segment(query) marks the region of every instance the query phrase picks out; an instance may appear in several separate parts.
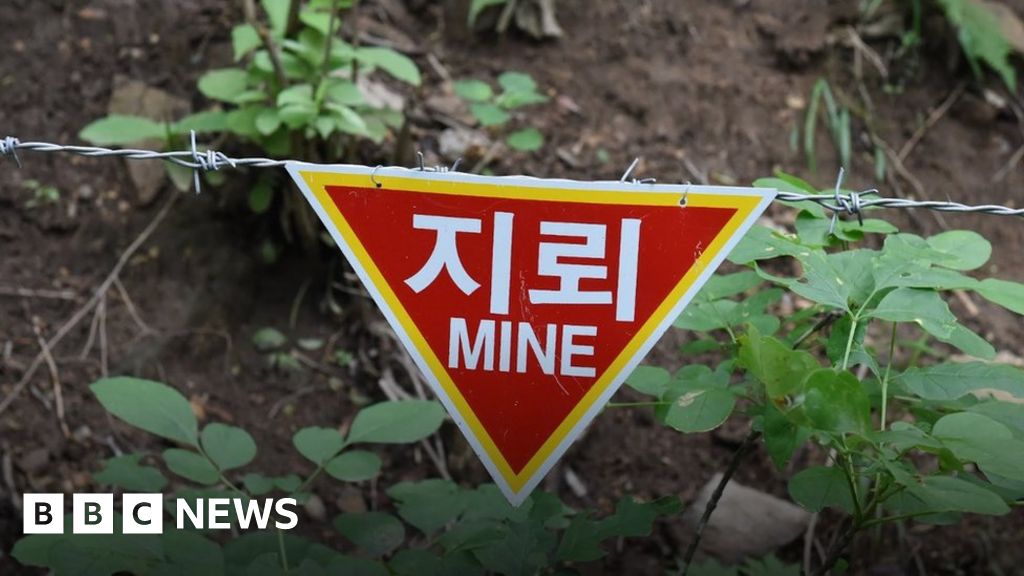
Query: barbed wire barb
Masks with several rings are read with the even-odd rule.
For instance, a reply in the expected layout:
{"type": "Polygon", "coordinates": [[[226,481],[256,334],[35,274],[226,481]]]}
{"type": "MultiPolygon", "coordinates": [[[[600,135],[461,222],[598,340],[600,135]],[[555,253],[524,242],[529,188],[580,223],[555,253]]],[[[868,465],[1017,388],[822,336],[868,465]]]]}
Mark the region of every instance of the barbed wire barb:
{"type": "MultiPolygon", "coordinates": [[[[117,157],[133,160],[164,160],[192,169],[195,173],[194,183],[197,193],[200,189],[200,172],[217,170],[226,165],[236,168],[280,168],[293,161],[256,157],[234,158],[215,150],[198,151],[194,133],[192,133],[190,150],[160,151],[133,149],[115,149],[93,146],[64,145],[37,141],[22,142],[16,138],[8,136],[0,139],[0,157],[12,156],[17,165],[21,167],[18,151],[27,151],[45,153],[66,153],[89,157],[117,157]]],[[[833,194],[806,194],[779,190],[775,200],[791,203],[806,202],[816,203],[833,213],[833,231],[837,217],[841,214],[856,215],[860,220],[865,209],[924,209],[942,212],[975,213],[1009,216],[1024,216],[1024,209],[992,204],[970,205],[952,201],[916,200],[881,196],[876,189],[854,192],[843,192],[840,187],[844,172],[841,168],[833,194]]],[[[636,161],[623,177],[628,178],[636,161]]],[[[646,179],[635,183],[648,183],[646,179]]]]}

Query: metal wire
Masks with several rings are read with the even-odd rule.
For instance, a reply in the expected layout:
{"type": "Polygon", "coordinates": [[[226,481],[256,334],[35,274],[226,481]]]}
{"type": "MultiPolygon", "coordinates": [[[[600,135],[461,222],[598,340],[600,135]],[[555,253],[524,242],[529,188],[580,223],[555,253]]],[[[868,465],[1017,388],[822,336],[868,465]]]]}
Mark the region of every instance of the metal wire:
{"type": "MultiPolygon", "coordinates": [[[[0,156],[11,156],[21,166],[17,151],[27,151],[47,153],[67,153],[89,157],[118,157],[133,160],[164,160],[195,170],[195,189],[199,192],[199,172],[217,170],[226,165],[235,168],[280,168],[292,161],[255,157],[233,158],[215,150],[198,151],[193,133],[191,150],[161,152],[141,149],[115,149],[91,146],[73,146],[34,141],[24,142],[12,137],[0,138],[0,156]]],[[[971,205],[950,201],[916,200],[879,196],[877,189],[858,192],[842,192],[839,187],[843,174],[841,169],[835,192],[831,194],[813,194],[807,195],[785,191],[777,191],[776,200],[790,203],[811,202],[820,205],[834,214],[848,214],[860,217],[864,209],[924,209],[943,212],[976,213],[1010,216],[1024,216],[1024,209],[992,204],[971,205]]],[[[628,179],[635,165],[635,161],[623,177],[628,179]]]]}

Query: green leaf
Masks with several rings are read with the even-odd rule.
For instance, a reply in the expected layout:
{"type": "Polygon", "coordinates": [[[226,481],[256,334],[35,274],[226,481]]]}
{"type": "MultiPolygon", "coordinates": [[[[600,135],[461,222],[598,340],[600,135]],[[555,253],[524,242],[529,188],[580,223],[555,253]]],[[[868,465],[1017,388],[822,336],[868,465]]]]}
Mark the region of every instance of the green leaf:
{"type": "Polygon", "coordinates": [[[506,139],[507,144],[514,150],[530,152],[538,150],[542,147],[544,139],[542,134],[536,128],[529,128],[511,133],[506,139]]]}
{"type": "Polygon", "coordinates": [[[248,432],[240,428],[219,423],[211,423],[203,429],[200,439],[203,450],[220,470],[225,471],[245,466],[255,458],[257,451],[257,447],[254,440],[248,432]]]}
{"type": "Polygon", "coordinates": [[[180,449],[168,449],[163,452],[163,457],[169,470],[175,474],[184,478],[203,485],[213,485],[219,481],[219,474],[216,468],[205,458],[196,452],[180,449]]]}
{"type": "Polygon", "coordinates": [[[809,511],[817,513],[828,507],[838,508],[849,514],[853,513],[855,508],[853,497],[850,491],[849,484],[843,472],[837,467],[818,466],[805,469],[793,476],[789,481],[788,490],[792,499],[809,511]]]}
{"type": "Polygon", "coordinates": [[[963,230],[953,230],[927,238],[928,246],[948,257],[937,264],[956,270],[971,270],[979,268],[989,260],[992,249],[990,244],[986,239],[976,232],[963,230]]]}
{"type": "Polygon", "coordinates": [[[1016,313],[1024,315],[1024,284],[992,278],[983,280],[976,286],[975,290],[985,298],[992,302],[1016,313]]]}
{"type": "Polygon", "coordinates": [[[981,414],[970,412],[960,412],[944,416],[935,423],[932,434],[946,445],[959,459],[976,463],[983,472],[1013,480],[1024,481],[1024,442],[1013,439],[1010,429],[996,421],[981,414]]]}
{"type": "Polygon", "coordinates": [[[405,540],[405,529],[401,522],[393,516],[385,513],[376,512],[340,514],[334,521],[335,528],[348,539],[372,556],[379,556],[389,553],[400,545],[405,540]]]}
{"type": "Polygon", "coordinates": [[[281,125],[282,121],[277,109],[271,108],[266,108],[255,117],[255,126],[257,131],[262,135],[266,136],[274,133],[281,125]]]}
{"type": "Polygon", "coordinates": [[[93,475],[93,479],[99,484],[119,487],[132,492],[154,493],[159,491],[167,485],[167,480],[159,470],[151,466],[143,466],[139,464],[143,454],[128,454],[123,456],[107,459],[102,470],[93,475]]]}
{"type": "Polygon", "coordinates": [[[799,409],[807,418],[811,426],[820,430],[835,432],[864,432],[870,427],[870,402],[866,393],[857,378],[849,372],[829,369],[821,369],[810,374],[803,383],[803,402],[799,409]]]}
{"type": "Polygon", "coordinates": [[[249,473],[242,477],[242,481],[247,491],[254,496],[258,496],[268,493],[273,490],[274,486],[273,479],[267,477],[261,474],[255,473],[249,473]]]}
{"type": "Polygon", "coordinates": [[[956,319],[938,293],[928,290],[905,288],[898,288],[889,293],[881,300],[876,308],[866,315],[870,317],[896,322],[910,322],[918,324],[924,330],[941,339],[947,339],[951,337],[957,324],[956,319]]]}
{"type": "Polygon", "coordinates": [[[799,295],[812,301],[836,308],[841,310],[848,311],[852,288],[848,281],[844,281],[843,273],[836,269],[823,251],[818,250],[799,258],[804,270],[803,281],[791,284],[790,290],[799,295]]]}
{"type": "Polygon", "coordinates": [[[781,398],[800,390],[802,382],[808,374],[821,368],[821,366],[811,353],[800,350],[793,350],[775,338],[769,337],[761,337],[758,331],[752,330],[739,338],[740,349],[738,353],[738,361],[752,376],[765,385],[765,391],[770,398],[781,398]]]}
{"type": "Polygon", "coordinates": [[[426,534],[430,535],[459,516],[467,505],[467,500],[457,486],[448,480],[430,479],[418,482],[402,482],[391,487],[387,491],[388,496],[398,501],[398,514],[407,522],[426,534]]]}
{"type": "Polygon", "coordinates": [[[357,482],[371,479],[379,475],[382,464],[381,460],[375,453],[359,450],[349,450],[328,461],[324,468],[327,473],[337,479],[349,482],[357,482]]]}
{"type": "Polygon", "coordinates": [[[499,85],[505,90],[511,92],[535,92],[537,88],[537,84],[529,74],[513,71],[508,71],[501,74],[498,78],[499,85]]]}
{"type": "Polygon", "coordinates": [[[343,556],[339,556],[332,559],[324,568],[325,573],[331,575],[356,576],[390,576],[387,569],[382,563],[364,558],[343,556]]]}
{"type": "Polygon", "coordinates": [[[265,327],[258,330],[252,337],[252,341],[257,350],[264,352],[274,350],[281,347],[287,343],[287,338],[279,331],[271,327],[265,327]]]}
{"type": "Polygon", "coordinates": [[[1011,429],[1018,439],[1024,436],[1024,400],[1016,401],[989,400],[969,407],[968,411],[986,416],[998,422],[1011,429]]]}
{"type": "Polygon", "coordinates": [[[232,30],[232,43],[234,55],[234,61],[238,61],[255,49],[260,46],[261,40],[255,28],[248,24],[241,24],[235,26],[232,30]]]}
{"type": "Polygon", "coordinates": [[[731,274],[716,274],[711,277],[699,293],[700,297],[709,301],[735,296],[746,292],[761,285],[763,281],[754,270],[747,270],[731,274]]]}
{"type": "Polygon", "coordinates": [[[153,574],[164,576],[191,574],[206,574],[212,576],[224,575],[224,555],[220,546],[216,543],[193,531],[185,530],[169,530],[160,537],[166,564],[157,569],[153,574]]]}
{"type": "Polygon", "coordinates": [[[544,567],[548,565],[547,551],[554,545],[552,534],[539,525],[529,522],[510,524],[503,540],[475,549],[472,553],[485,569],[506,576],[535,576],[544,567]]]}
{"type": "MultiPolygon", "coordinates": [[[[248,197],[248,204],[251,211],[255,214],[263,214],[269,209],[273,199],[273,189],[268,181],[264,180],[259,180],[250,191],[248,197]]],[[[257,349],[262,349],[258,344],[257,349]]]]}
{"type": "Polygon", "coordinates": [[[298,431],[293,438],[293,443],[299,453],[317,465],[322,465],[339,453],[345,445],[341,435],[336,429],[320,427],[307,427],[298,431]]]}
{"type": "Polygon", "coordinates": [[[1015,91],[1016,71],[1009,59],[1013,49],[1004,35],[997,16],[983,3],[967,0],[939,0],[938,4],[943,8],[949,21],[958,28],[958,37],[965,55],[976,75],[980,75],[979,61],[986,64],[998,73],[1011,91],[1015,91]]]}
{"type": "Polygon", "coordinates": [[[246,71],[235,68],[214,69],[204,74],[198,81],[198,88],[201,93],[211,99],[234,103],[236,97],[246,90],[248,77],[246,71]]]}
{"type": "Polygon", "coordinates": [[[809,255],[811,250],[799,244],[793,237],[784,236],[765,226],[755,225],[745,234],[741,240],[729,254],[728,259],[732,262],[738,264],[747,264],[751,262],[785,256],[798,256],[809,255]]]}
{"type": "Polygon", "coordinates": [[[563,534],[555,555],[556,560],[563,562],[590,562],[602,558],[606,553],[600,546],[600,537],[598,533],[598,525],[583,514],[573,517],[563,534]]]}
{"type": "Polygon", "coordinates": [[[481,12],[486,8],[490,6],[501,5],[505,4],[509,0],[472,0],[470,6],[468,13],[468,24],[471,28],[475,24],[476,20],[481,12]]]}
{"type": "Polygon", "coordinates": [[[671,376],[668,371],[661,367],[646,365],[639,365],[626,380],[626,384],[635,390],[643,394],[657,397],[661,397],[667,389],[671,376]]]}
{"type": "Polygon", "coordinates": [[[901,513],[942,512],[958,512],[997,515],[1007,514],[1010,510],[1004,500],[994,492],[976,484],[959,478],[948,476],[927,476],[921,480],[908,483],[904,492],[904,497],[900,499],[901,513]]]}
{"type": "Polygon", "coordinates": [[[330,102],[346,106],[356,106],[366,104],[365,99],[358,86],[348,79],[336,78],[332,78],[326,83],[325,95],[326,99],[330,102]]]}
{"type": "Polygon", "coordinates": [[[996,356],[996,352],[993,346],[983,338],[964,326],[957,324],[949,338],[941,338],[941,340],[950,344],[967,354],[973,357],[986,360],[990,360],[996,356]]]}
{"type": "Polygon", "coordinates": [[[454,93],[463,99],[475,102],[485,102],[489,100],[493,97],[493,91],[490,85],[482,81],[474,79],[457,80],[453,84],[454,93]]]}
{"type": "Polygon", "coordinates": [[[184,117],[172,125],[171,131],[177,134],[187,134],[191,131],[202,133],[220,132],[227,129],[227,114],[220,110],[208,110],[184,117]]]}
{"type": "Polygon", "coordinates": [[[922,368],[911,368],[894,379],[912,393],[926,400],[949,401],[958,399],[972,392],[980,395],[997,393],[1006,394],[1024,401],[1024,372],[1010,365],[978,362],[944,363],[922,368]]]}
{"type": "Polygon", "coordinates": [[[798,447],[804,443],[810,435],[810,431],[806,428],[798,425],[781,413],[774,403],[770,402],[765,404],[764,413],[764,429],[765,447],[770,457],[777,467],[781,469],[785,467],[798,447]]]}
{"type": "Polygon", "coordinates": [[[445,417],[444,409],[435,401],[407,400],[378,403],[363,409],[356,416],[349,431],[347,442],[351,444],[363,442],[376,443],[412,443],[426,438],[438,430],[445,417]]]}
{"type": "Polygon", "coordinates": [[[111,115],[92,122],[80,131],[79,135],[81,139],[98,146],[122,145],[136,143],[149,139],[164,139],[166,135],[166,130],[165,126],[150,119],[136,116],[116,115],[111,115]]]}
{"type": "Polygon", "coordinates": [[[509,114],[501,108],[493,104],[487,103],[474,103],[470,105],[470,111],[480,124],[486,127],[504,125],[509,119],[509,114]]]}
{"type": "Polygon", "coordinates": [[[367,65],[381,68],[389,74],[397,79],[417,87],[421,84],[421,77],[419,69],[410,58],[390,48],[372,47],[358,49],[355,55],[356,59],[367,65]]]}
{"type": "Polygon", "coordinates": [[[164,438],[192,446],[196,446],[198,439],[198,428],[196,419],[188,400],[174,389],[164,384],[152,381],[128,377],[117,377],[99,380],[89,387],[107,411],[131,425],[164,438]]]}
{"type": "Polygon", "coordinates": [[[639,502],[632,496],[628,495],[621,498],[617,503],[615,513],[602,520],[598,523],[598,535],[602,539],[614,537],[647,537],[651,534],[654,522],[663,509],[677,513],[681,505],[677,498],[671,497],[665,500],[649,502],[639,502]]]}
{"type": "Polygon", "coordinates": [[[280,37],[284,35],[288,23],[288,19],[292,0],[261,0],[261,3],[268,17],[271,27],[271,31],[275,36],[280,37]]]}
{"type": "Polygon", "coordinates": [[[721,425],[732,412],[736,401],[734,394],[730,390],[721,388],[708,388],[685,392],[669,405],[664,417],[664,423],[682,432],[689,433],[709,431],[721,425]]]}

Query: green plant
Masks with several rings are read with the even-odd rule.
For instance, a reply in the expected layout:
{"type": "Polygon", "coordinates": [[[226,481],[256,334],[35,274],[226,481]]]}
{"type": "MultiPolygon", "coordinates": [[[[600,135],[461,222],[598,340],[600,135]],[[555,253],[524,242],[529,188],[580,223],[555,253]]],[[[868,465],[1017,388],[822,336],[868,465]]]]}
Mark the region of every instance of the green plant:
{"type": "MultiPolygon", "coordinates": [[[[590,511],[573,511],[551,494],[537,492],[521,506],[513,509],[493,483],[469,490],[444,479],[394,483],[385,492],[396,503],[394,514],[382,511],[341,513],[331,524],[359,554],[344,553],[282,530],[252,530],[232,511],[233,530],[226,542],[203,530],[166,528],[162,535],[121,534],[119,517],[113,535],[29,535],[16,543],[11,555],[24,565],[48,568],[56,575],[103,576],[119,573],[146,575],[199,574],[206,576],[257,574],[279,575],[358,574],[374,576],[437,574],[463,575],[490,572],[510,576],[525,575],[600,558],[606,553],[600,543],[613,538],[649,536],[656,517],[679,512],[679,501],[673,497],[642,504],[628,496],[619,501],[613,513],[598,520],[590,511]]],[[[377,454],[358,447],[370,444],[406,444],[420,441],[436,431],[444,419],[443,407],[432,401],[383,402],[358,411],[345,435],[334,428],[311,427],[299,429],[291,440],[297,452],[314,467],[303,477],[295,473],[276,476],[247,470],[257,455],[257,444],[244,429],[217,422],[200,427],[187,398],[165,384],[133,378],[108,378],[92,384],[91,389],[106,410],[123,421],[175,444],[158,457],[140,452],[108,459],[94,478],[96,482],[121,491],[161,492],[172,483],[152,461],[159,459],[178,480],[172,498],[242,498],[245,502],[272,493],[307,501],[316,478],[325,475],[344,482],[365,482],[379,477],[383,461],[377,454]]]]}
{"type": "MultiPolygon", "coordinates": [[[[830,216],[819,205],[800,203],[793,234],[755,225],[728,258],[750,270],[713,277],[675,325],[703,336],[686,346],[689,352],[721,351],[726,358],[715,366],[689,365],[673,374],[657,366],[640,366],[626,381],[633,389],[652,398],[651,404],[660,423],[683,432],[708,431],[722,424],[740,404],[753,423],[749,443],[761,438],[771,459],[783,470],[795,450],[809,441],[821,447],[826,460],[796,473],[789,481],[790,496],[813,513],[832,507],[846,516],[837,539],[813,574],[824,574],[837,562],[855,533],[878,525],[913,520],[924,523],[952,523],[966,513],[1002,515],[1024,500],[1024,370],[994,362],[994,347],[958,321],[941,295],[950,291],[968,291],[1019,314],[1024,314],[1024,285],[994,278],[979,279],[963,273],[982,268],[991,254],[991,245],[977,233],[953,230],[927,238],[901,233],[883,220],[865,219],[862,224],[840,220],[830,234],[830,216]],[[796,261],[803,273],[795,277],[772,274],[777,259],[796,261]],[[868,233],[885,236],[880,249],[850,248],[868,233]],[[772,309],[788,290],[790,303],[799,302],[794,312],[782,314],[772,309]],[[969,358],[950,360],[949,347],[969,358]]],[[[782,173],[754,184],[801,194],[822,193],[802,180],[782,173]]]]}
{"type": "MultiPolygon", "coordinates": [[[[546,102],[549,98],[537,91],[537,84],[530,75],[520,72],[506,72],[497,77],[501,92],[495,92],[491,85],[483,81],[475,79],[458,80],[454,84],[455,93],[469,103],[471,113],[481,126],[494,130],[502,129],[512,120],[511,112],[517,109],[546,102]]],[[[508,134],[505,139],[510,148],[521,151],[537,151],[543,144],[543,135],[535,128],[526,128],[508,134]]]]}
{"type": "Polygon", "coordinates": [[[809,169],[815,173],[817,164],[815,136],[820,115],[821,101],[825,102],[824,115],[824,123],[830,134],[838,157],[840,166],[849,168],[852,153],[850,115],[849,108],[838,104],[827,81],[823,78],[819,78],[815,83],[811,91],[803,126],[802,137],[803,149],[809,169]]]}
{"type": "Polygon", "coordinates": [[[22,181],[22,187],[28,190],[32,193],[32,197],[25,202],[25,208],[30,209],[55,204],[59,202],[60,198],[60,192],[58,188],[52,185],[45,185],[34,179],[31,179],[22,181]]]}
{"type": "Polygon", "coordinates": [[[997,16],[987,4],[973,0],[936,0],[947,19],[957,30],[958,39],[964,54],[973,72],[981,77],[981,62],[997,72],[1009,89],[1015,92],[1016,72],[1009,60],[1012,48],[1004,34],[997,16]]]}
{"type": "MultiPolygon", "coordinates": [[[[358,0],[313,0],[299,5],[300,0],[261,0],[270,28],[259,21],[254,13],[247,14],[247,22],[234,26],[231,35],[236,66],[211,70],[199,77],[197,90],[220,106],[168,124],[133,116],[109,116],[93,122],[80,131],[80,138],[98,145],[125,145],[147,139],[161,139],[167,149],[183,147],[183,139],[191,130],[200,133],[227,133],[256,144],[272,157],[298,157],[310,161],[343,158],[351,154],[353,144],[363,140],[380,143],[392,129],[402,126],[404,113],[382,86],[365,79],[377,69],[400,81],[417,87],[421,82],[420,70],[411,59],[390,48],[352,44],[339,38],[342,11],[358,0]],[[297,25],[289,30],[289,13],[297,13],[297,25]]],[[[276,181],[264,175],[250,189],[248,204],[254,213],[265,213],[273,204],[276,181]]],[[[315,225],[302,204],[286,204],[284,212],[294,215],[304,239],[316,238],[315,225]]],[[[168,163],[177,184],[187,187],[192,174],[187,169],[168,163]]]]}

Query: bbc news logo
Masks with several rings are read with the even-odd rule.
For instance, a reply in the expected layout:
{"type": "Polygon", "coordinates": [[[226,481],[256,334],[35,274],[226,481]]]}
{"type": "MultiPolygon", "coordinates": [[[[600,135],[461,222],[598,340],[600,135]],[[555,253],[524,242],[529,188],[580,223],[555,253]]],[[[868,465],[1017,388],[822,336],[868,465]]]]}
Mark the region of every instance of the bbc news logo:
{"type": "MultiPolygon", "coordinates": [[[[176,528],[180,530],[185,528],[225,530],[235,527],[243,530],[275,528],[282,530],[292,530],[298,523],[297,500],[293,498],[271,499],[224,498],[175,499],[172,511],[176,528]]],[[[126,493],[121,496],[122,509],[120,531],[124,534],[163,534],[165,501],[163,493],[126,493]]],[[[71,532],[78,534],[111,534],[115,532],[115,503],[113,494],[77,493],[72,495],[71,532]]],[[[23,534],[63,534],[65,530],[65,495],[60,493],[23,494],[23,534]]]]}

